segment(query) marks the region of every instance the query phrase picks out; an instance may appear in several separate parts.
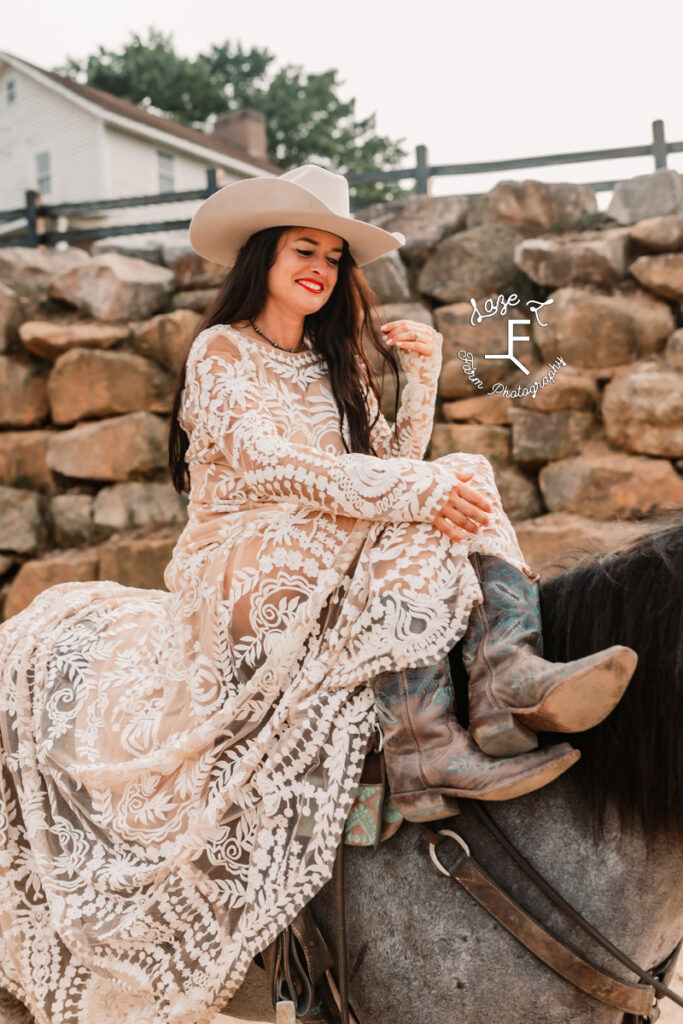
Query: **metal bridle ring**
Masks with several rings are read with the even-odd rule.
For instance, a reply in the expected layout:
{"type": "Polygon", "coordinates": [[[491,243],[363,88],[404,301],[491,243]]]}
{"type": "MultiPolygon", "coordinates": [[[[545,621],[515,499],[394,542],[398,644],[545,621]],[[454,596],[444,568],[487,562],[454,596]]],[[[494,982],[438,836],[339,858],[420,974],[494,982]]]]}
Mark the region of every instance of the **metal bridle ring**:
{"type": "MultiPolygon", "coordinates": [[[[451,837],[461,846],[467,856],[470,857],[470,850],[468,845],[460,835],[447,829],[438,830],[438,834],[451,837]]],[[[434,864],[444,875],[451,877],[450,872],[445,869],[436,856],[435,844],[430,841],[430,856],[434,864]]]]}

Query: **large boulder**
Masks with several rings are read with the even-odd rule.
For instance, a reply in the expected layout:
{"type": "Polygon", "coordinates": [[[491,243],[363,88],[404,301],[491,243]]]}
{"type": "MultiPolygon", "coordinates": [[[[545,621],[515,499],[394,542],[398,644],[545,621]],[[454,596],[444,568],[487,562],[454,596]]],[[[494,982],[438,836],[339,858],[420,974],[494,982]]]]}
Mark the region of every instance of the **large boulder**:
{"type": "Polygon", "coordinates": [[[185,523],[187,519],[187,497],[177,493],[170,483],[154,482],[129,482],[101,488],[94,501],[94,523],[111,529],[120,530],[132,527],[164,524],[185,523]]]}
{"type": "Polygon", "coordinates": [[[52,553],[43,558],[26,561],[21,567],[9,587],[4,606],[4,617],[8,618],[18,613],[28,606],[32,600],[49,587],[63,583],[79,581],[88,582],[97,579],[98,552],[91,550],[66,550],[52,553]]]}
{"type": "Polygon", "coordinates": [[[71,424],[80,420],[106,417],[141,410],[156,412],[171,412],[176,379],[154,362],[134,353],[97,351],[85,349],[73,349],[57,359],[48,381],[48,392],[53,422],[60,425],[71,424]]]}
{"type": "Polygon", "coordinates": [[[159,312],[165,307],[174,283],[173,271],[142,260],[115,253],[107,253],[90,259],[85,263],[53,280],[48,289],[50,297],[65,301],[89,315],[106,322],[145,318],[159,312]]]}
{"type": "Polygon", "coordinates": [[[679,173],[672,169],[660,169],[652,173],[635,176],[630,179],[616,183],[610,203],[606,212],[609,217],[624,225],[628,225],[647,218],[683,213],[683,179],[679,173]]]}
{"type": "Polygon", "coordinates": [[[58,547],[68,547],[90,545],[107,536],[111,532],[93,522],[94,499],[92,495],[83,493],[65,493],[56,495],[51,499],[51,510],[53,534],[58,547]]]}
{"type": "Polygon", "coordinates": [[[0,282],[0,352],[6,352],[14,343],[21,320],[21,306],[18,294],[9,286],[0,282]]]}
{"type": "Polygon", "coordinates": [[[506,224],[488,223],[450,236],[437,245],[420,271],[417,284],[420,292],[444,303],[453,303],[496,294],[515,281],[518,273],[514,260],[515,247],[523,240],[523,233],[506,224]]]}
{"type": "Polygon", "coordinates": [[[172,310],[192,310],[203,315],[217,296],[217,290],[214,288],[202,288],[200,289],[187,289],[181,290],[173,294],[170,303],[172,310]]]}
{"type": "Polygon", "coordinates": [[[683,371],[683,328],[679,328],[669,337],[663,354],[667,364],[679,371],[683,371]]]}
{"type": "Polygon", "coordinates": [[[540,470],[539,483],[545,503],[550,511],[574,512],[599,519],[618,518],[642,518],[653,513],[674,508],[683,503],[683,481],[668,460],[616,453],[591,453],[550,463],[540,470]]]}
{"type": "Polygon", "coordinates": [[[468,422],[483,424],[506,425],[508,421],[508,414],[511,407],[511,400],[501,394],[483,395],[442,402],[442,410],[445,421],[468,422]]]}
{"type": "Polygon", "coordinates": [[[86,480],[125,481],[164,468],[168,465],[168,424],[165,420],[149,412],[142,411],[94,422],[81,424],[65,431],[55,432],[48,442],[47,464],[51,469],[67,477],[86,480]]]}
{"type": "Polygon", "coordinates": [[[114,580],[126,586],[152,590],[165,590],[164,572],[169,562],[182,527],[178,525],[162,527],[151,533],[141,530],[129,535],[116,535],[100,546],[98,571],[100,579],[114,580]]]}
{"type": "Polygon", "coordinates": [[[588,232],[557,237],[524,239],[515,249],[514,258],[517,266],[535,282],[541,286],[556,288],[576,283],[613,284],[625,275],[629,242],[628,230],[621,228],[603,232],[588,232]]]}
{"type": "Polygon", "coordinates": [[[532,180],[518,181],[505,180],[498,183],[487,193],[477,198],[466,218],[468,227],[489,223],[507,224],[527,234],[548,231],[570,230],[587,217],[595,216],[598,210],[595,192],[591,185],[568,183],[550,183],[532,180]]]}
{"type": "Polygon", "coordinates": [[[203,258],[188,246],[169,245],[163,247],[163,259],[165,264],[172,269],[175,276],[176,285],[179,289],[216,287],[222,284],[228,271],[226,267],[212,262],[203,258]]]}
{"type": "Polygon", "coordinates": [[[647,218],[634,224],[628,229],[632,239],[647,249],[661,252],[678,250],[683,249],[683,215],[679,214],[647,218]]]}
{"type": "Polygon", "coordinates": [[[110,349],[129,336],[130,332],[128,326],[118,326],[98,323],[94,321],[79,321],[66,323],[43,320],[28,320],[19,327],[19,336],[25,348],[39,357],[53,361],[72,348],[110,349]]]}
{"type": "Polygon", "coordinates": [[[0,484],[53,494],[57,489],[54,476],[47,465],[46,459],[48,442],[55,432],[45,429],[16,431],[6,430],[0,432],[0,484]]]}
{"type": "Polygon", "coordinates": [[[497,463],[492,463],[495,481],[500,497],[503,508],[509,519],[513,521],[525,520],[531,517],[539,515],[544,511],[537,484],[516,466],[497,463]]]}
{"type": "Polygon", "coordinates": [[[586,439],[591,435],[595,422],[593,412],[575,409],[565,409],[552,412],[545,412],[528,408],[512,408],[507,416],[512,427],[512,452],[515,462],[528,468],[536,468],[552,460],[563,459],[580,453],[583,449],[586,439]]]}
{"type": "Polygon", "coordinates": [[[21,295],[40,300],[46,296],[50,282],[77,267],[85,265],[91,259],[84,250],[77,248],[70,248],[64,251],[47,248],[17,247],[0,248],[0,280],[21,295]]]}
{"type": "Polygon", "coordinates": [[[32,553],[41,548],[47,539],[47,530],[44,512],[45,499],[31,491],[12,487],[0,486],[0,551],[22,554],[32,553]]]}
{"type": "Polygon", "coordinates": [[[0,355],[0,394],[2,398],[0,405],[0,427],[29,427],[42,423],[48,418],[49,410],[46,380],[41,369],[34,364],[8,355],[0,355]]]}
{"type": "Polygon", "coordinates": [[[627,363],[662,349],[675,326],[672,312],[668,305],[641,291],[635,291],[631,294],[603,295],[587,289],[571,286],[552,292],[553,305],[543,308],[547,324],[544,328],[532,323],[533,337],[544,358],[549,361],[561,355],[569,365],[586,368],[607,367],[627,363]]]}
{"type": "Polygon", "coordinates": [[[683,252],[641,256],[630,265],[630,272],[644,287],[660,296],[677,301],[683,299],[683,252]]]}
{"type": "Polygon", "coordinates": [[[363,273],[370,287],[382,303],[393,303],[410,301],[412,297],[406,269],[395,250],[375,260],[363,267],[363,273]]]}
{"type": "Polygon", "coordinates": [[[511,464],[511,445],[509,428],[503,426],[491,425],[444,423],[436,423],[433,428],[428,457],[433,460],[454,452],[463,452],[473,454],[482,454],[495,466],[511,464]]]}
{"type": "Polygon", "coordinates": [[[407,240],[400,250],[401,258],[409,264],[421,266],[435,245],[445,237],[463,229],[472,200],[467,197],[455,195],[435,197],[424,195],[411,195],[385,203],[378,203],[358,211],[355,215],[358,219],[371,223],[390,232],[400,231],[407,240]]]}
{"type": "Polygon", "coordinates": [[[612,443],[631,452],[675,458],[683,456],[683,373],[661,363],[641,363],[630,371],[619,375],[606,385],[602,403],[602,415],[607,435],[612,443]]]}
{"type": "Polygon", "coordinates": [[[138,353],[155,361],[178,375],[186,358],[200,318],[197,313],[188,309],[180,309],[170,313],[161,314],[133,326],[133,344],[138,353]]]}

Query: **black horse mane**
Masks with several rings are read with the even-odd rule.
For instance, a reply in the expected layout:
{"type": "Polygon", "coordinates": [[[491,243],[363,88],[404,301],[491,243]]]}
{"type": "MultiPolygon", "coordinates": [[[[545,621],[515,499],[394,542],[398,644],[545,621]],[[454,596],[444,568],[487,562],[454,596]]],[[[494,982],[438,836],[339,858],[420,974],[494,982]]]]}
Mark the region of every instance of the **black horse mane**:
{"type": "MultiPolygon", "coordinates": [[[[591,812],[597,831],[601,832],[608,803],[616,807],[623,826],[640,827],[651,833],[683,834],[683,506],[659,517],[654,528],[639,536],[625,548],[585,555],[569,569],[556,562],[564,571],[539,583],[545,657],[551,661],[570,661],[616,644],[626,644],[638,653],[639,661],[626,693],[613,713],[600,725],[581,734],[563,735],[552,733],[541,737],[542,745],[564,739],[582,751],[582,757],[571,773],[591,812]]],[[[454,677],[457,698],[463,695],[463,668],[458,657],[454,677]]]]}
{"type": "Polygon", "coordinates": [[[683,724],[683,507],[661,517],[656,526],[623,548],[583,558],[570,569],[542,583],[540,592],[545,656],[552,661],[569,661],[614,644],[625,644],[639,653],[638,665],[625,694],[615,711],[600,725],[579,735],[564,737],[583,752],[573,772],[601,827],[608,801],[614,803],[624,824],[638,825],[650,832],[683,833],[683,745],[681,731],[683,724]]]}

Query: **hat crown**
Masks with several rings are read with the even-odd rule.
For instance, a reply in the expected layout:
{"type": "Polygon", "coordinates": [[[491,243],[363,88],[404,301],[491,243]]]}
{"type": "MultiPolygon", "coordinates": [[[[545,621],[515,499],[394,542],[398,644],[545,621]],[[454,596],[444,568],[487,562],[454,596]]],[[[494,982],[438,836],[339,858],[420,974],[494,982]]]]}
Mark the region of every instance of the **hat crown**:
{"type": "Polygon", "coordinates": [[[278,180],[286,180],[306,189],[317,197],[321,201],[337,216],[350,217],[350,205],[348,184],[345,177],[313,164],[306,164],[295,168],[281,175],[278,180]]]}

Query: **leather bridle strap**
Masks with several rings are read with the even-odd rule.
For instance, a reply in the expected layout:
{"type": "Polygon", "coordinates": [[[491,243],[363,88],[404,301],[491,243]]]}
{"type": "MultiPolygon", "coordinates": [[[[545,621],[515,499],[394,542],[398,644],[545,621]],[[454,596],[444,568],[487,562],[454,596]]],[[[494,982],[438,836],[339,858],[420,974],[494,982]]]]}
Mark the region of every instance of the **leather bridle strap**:
{"type": "MultiPolygon", "coordinates": [[[[455,880],[511,934],[550,968],[587,994],[625,1013],[646,1018],[652,1009],[656,990],[666,989],[661,994],[669,994],[669,990],[656,979],[656,986],[651,984],[643,985],[623,981],[604,969],[592,963],[569,945],[561,943],[542,925],[502,890],[490,876],[463,850],[459,854],[453,867],[447,869],[439,863],[440,869],[455,880]]],[[[417,823],[434,847],[444,841],[445,836],[434,832],[422,823],[417,823]]],[[[649,982],[650,976],[637,967],[636,972],[649,982]]],[[[679,1001],[675,994],[671,993],[675,1000],[679,1001]]]]}
{"type": "Polygon", "coordinates": [[[339,986],[339,1009],[342,1024],[349,1024],[348,977],[347,951],[345,921],[344,890],[343,837],[337,848],[334,866],[337,937],[338,978],[339,986]]]}
{"type": "Polygon", "coordinates": [[[492,819],[488,813],[479,803],[472,801],[472,808],[479,819],[539,889],[575,923],[585,931],[600,945],[609,952],[624,966],[631,971],[641,980],[654,988],[658,996],[669,998],[678,1005],[683,1007],[683,998],[671,990],[652,973],[644,970],[617,947],[575,909],[538,873],[509,840],[492,819]]]}

